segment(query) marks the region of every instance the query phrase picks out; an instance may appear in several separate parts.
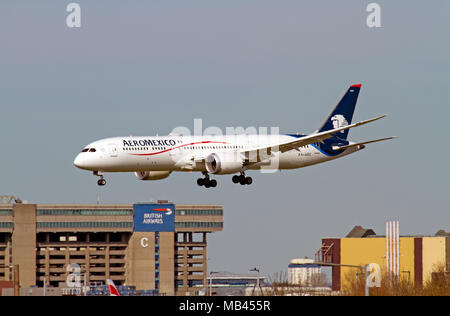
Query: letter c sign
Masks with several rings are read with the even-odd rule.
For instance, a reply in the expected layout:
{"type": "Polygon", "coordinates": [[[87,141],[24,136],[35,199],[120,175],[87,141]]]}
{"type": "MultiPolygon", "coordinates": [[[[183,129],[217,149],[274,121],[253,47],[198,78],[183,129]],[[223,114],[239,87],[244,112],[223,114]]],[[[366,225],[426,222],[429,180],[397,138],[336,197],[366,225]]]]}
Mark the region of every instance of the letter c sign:
{"type": "Polygon", "coordinates": [[[150,245],[148,243],[149,239],[146,237],[143,237],[140,242],[142,247],[145,248],[146,248],[150,245]]]}

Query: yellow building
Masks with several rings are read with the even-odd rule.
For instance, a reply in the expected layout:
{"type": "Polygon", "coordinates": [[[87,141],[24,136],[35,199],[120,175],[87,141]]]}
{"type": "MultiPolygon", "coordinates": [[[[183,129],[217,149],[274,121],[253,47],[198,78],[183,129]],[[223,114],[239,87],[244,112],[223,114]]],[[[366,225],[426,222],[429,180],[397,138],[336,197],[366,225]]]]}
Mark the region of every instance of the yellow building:
{"type": "MultiPolygon", "coordinates": [[[[331,264],[332,268],[332,290],[339,291],[345,289],[351,280],[363,275],[362,269],[358,268],[374,262],[380,266],[382,275],[386,275],[390,268],[392,258],[389,258],[389,240],[384,236],[378,236],[371,230],[357,226],[344,238],[322,238],[322,246],[316,255],[316,261],[331,264]]],[[[431,281],[432,272],[443,266],[448,272],[450,267],[450,234],[441,231],[434,236],[399,236],[397,255],[393,254],[398,258],[397,273],[401,279],[408,281],[413,285],[422,285],[427,282],[431,281]]]]}

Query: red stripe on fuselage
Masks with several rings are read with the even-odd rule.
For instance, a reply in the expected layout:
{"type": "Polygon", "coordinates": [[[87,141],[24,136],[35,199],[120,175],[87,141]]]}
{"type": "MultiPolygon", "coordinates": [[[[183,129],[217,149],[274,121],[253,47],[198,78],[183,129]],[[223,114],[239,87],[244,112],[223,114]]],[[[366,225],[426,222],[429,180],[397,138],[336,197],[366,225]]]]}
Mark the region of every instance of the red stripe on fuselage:
{"type": "Polygon", "coordinates": [[[171,148],[161,151],[153,153],[141,154],[136,154],[130,153],[130,155],[143,156],[155,155],[158,154],[170,151],[174,149],[181,148],[181,147],[190,146],[198,144],[209,144],[213,143],[220,144],[229,144],[226,142],[208,141],[204,141],[202,142],[198,142],[186,144],[171,148]]]}

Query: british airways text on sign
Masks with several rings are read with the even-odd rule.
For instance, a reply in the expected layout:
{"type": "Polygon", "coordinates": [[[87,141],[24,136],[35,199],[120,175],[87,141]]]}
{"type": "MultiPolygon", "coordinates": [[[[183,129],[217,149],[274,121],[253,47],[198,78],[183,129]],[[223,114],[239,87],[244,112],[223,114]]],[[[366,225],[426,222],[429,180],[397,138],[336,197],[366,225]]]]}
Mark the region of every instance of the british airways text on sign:
{"type": "Polygon", "coordinates": [[[144,146],[174,146],[176,145],[176,141],[172,139],[165,139],[167,140],[161,139],[155,140],[149,139],[146,139],[142,140],[123,140],[123,146],[129,147],[144,146]]]}
{"type": "Polygon", "coordinates": [[[149,232],[174,232],[174,204],[134,204],[134,231],[149,232]]]}
{"type": "Polygon", "coordinates": [[[157,214],[153,213],[149,214],[150,213],[145,213],[144,215],[143,224],[163,224],[163,215],[161,214],[157,214]]]}

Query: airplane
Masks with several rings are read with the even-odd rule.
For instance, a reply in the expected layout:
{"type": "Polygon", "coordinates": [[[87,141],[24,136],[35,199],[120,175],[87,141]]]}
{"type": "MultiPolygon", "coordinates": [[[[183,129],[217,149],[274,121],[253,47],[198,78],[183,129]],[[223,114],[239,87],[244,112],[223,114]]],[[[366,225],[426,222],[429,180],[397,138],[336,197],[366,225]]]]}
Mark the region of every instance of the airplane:
{"type": "Polygon", "coordinates": [[[106,281],[107,287],[108,285],[109,296],[120,296],[120,294],[115,285],[113,281],[114,280],[108,279],[106,281]]]}
{"type": "Polygon", "coordinates": [[[217,181],[209,175],[233,175],[232,182],[247,185],[252,184],[253,179],[245,174],[249,170],[271,170],[296,169],[325,162],[349,155],[365,148],[367,144],[388,140],[397,137],[389,137],[360,142],[352,142],[347,139],[350,129],[384,118],[385,115],[354,123],[352,120],[361,85],[355,84],[350,86],[346,92],[319,128],[311,134],[259,135],[219,135],[187,136],[172,134],[167,136],[119,137],[102,139],[86,145],[75,158],[74,165],[78,168],[91,171],[95,175],[100,177],[96,184],[102,186],[106,184],[104,174],[108,172],[134,172],[138,180],[158,180],[166,178],[173,172],[200,172],[205,176],[197,179],[197,184],[208,188],[217,186],[217,181]]]}

